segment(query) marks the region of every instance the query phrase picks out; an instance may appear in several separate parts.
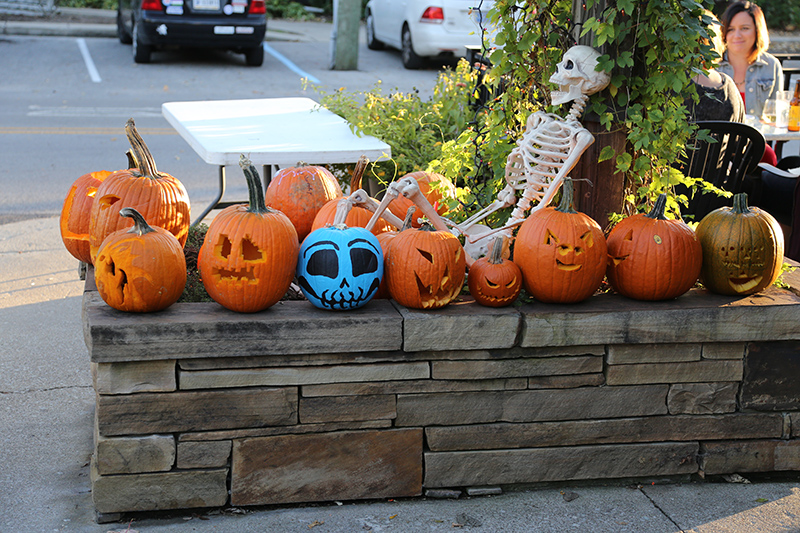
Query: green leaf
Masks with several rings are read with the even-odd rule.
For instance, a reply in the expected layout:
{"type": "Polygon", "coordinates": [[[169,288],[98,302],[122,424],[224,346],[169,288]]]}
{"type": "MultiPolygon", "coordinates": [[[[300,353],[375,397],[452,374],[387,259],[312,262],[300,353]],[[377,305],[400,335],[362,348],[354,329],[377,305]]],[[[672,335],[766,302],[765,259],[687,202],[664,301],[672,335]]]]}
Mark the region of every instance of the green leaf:
{"type": "Polygon", "coordinates": [[[610,159],[614,157],[615,153],[614,149],[609,146],[604,146],[602,149],[598,157],[598,162],[602,162],[610,159]]]}

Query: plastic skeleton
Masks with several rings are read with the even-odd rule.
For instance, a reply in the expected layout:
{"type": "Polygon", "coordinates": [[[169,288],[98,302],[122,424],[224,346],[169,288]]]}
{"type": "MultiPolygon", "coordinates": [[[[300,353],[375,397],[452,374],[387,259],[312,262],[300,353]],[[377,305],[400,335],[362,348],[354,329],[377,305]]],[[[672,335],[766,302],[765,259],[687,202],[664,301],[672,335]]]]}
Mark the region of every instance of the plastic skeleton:
{"type": "MultiPolygon", "coordinates": [[[[452,232],[466,237],[465,249],[469,257],[476,259],[487,252],[490,235],[500,232],[510,238],[513,229],[524,221],[528,210],[534,211],[548,206],[563,181],[577,164],[581,156],[594,141],[592,134],[581,125],[579,119],[590,96],[606,87],[611,79],[607,73],[594,71],[600,54],[589,46],[574,46],[565,53],[549,82],[559,85],[559,91],[552,91],[552,103],[556,105],[573,102],[566,118],[539,111],[532,113],[526,122],[526,130],[507,160],[505,175],[506,185],[493,203],[460,224],[451,224],[452,232]],[[513,206],[513,210],[504,227],[493,229],[477,223],[498,210],[513,206]],[[521,192],[521,197],[517,200],[517,192],[521,192]]],[[[403,179],[391,184],[378,210],[384,209],[390,200],[402,194],[414,202],[438,230],[448,229],[446,224],[427,202],[414,181],[403,179]]]]}

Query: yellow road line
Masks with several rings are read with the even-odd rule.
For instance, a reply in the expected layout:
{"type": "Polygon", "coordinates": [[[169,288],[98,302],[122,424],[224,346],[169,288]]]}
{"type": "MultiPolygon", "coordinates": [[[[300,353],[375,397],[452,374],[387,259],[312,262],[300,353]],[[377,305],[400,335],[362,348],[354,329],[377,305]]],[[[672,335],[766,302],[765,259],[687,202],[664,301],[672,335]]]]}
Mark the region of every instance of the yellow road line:
{"type": "MultiPolygon", "coordinates": [[[[0,127],[0,134],[21,135],[118,135],[125,136],[124,128],[73,127],[0,127]]],[[[137,130],[143,135],[174,135],[178,133],[172,128],[146,128],[137,130]]]]}

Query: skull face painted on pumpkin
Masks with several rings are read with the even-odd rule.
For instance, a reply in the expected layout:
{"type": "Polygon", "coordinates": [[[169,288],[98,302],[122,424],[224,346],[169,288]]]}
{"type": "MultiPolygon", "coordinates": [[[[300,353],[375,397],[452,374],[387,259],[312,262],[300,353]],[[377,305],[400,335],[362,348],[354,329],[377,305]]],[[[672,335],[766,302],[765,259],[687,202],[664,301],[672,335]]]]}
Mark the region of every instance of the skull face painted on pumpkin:
{"type": "Polygon", "coordinates": [[[525,288],[539,301],[550,303],[575,303],[590,297],[599,287],[605,275],[607,260],[607,250],[605,238],[598,224],[585,214],[579,213],[572,208],[573,189],[571,179],[566,179],[563,186],[561,204],[556,208],[550,207],[534,212],[522,225],[516,239],[514,261],[522,269],[525,288]]]}
{"type": "Polygon", "coordinates": [[[384,266],[381,247],[376,237],[370,232],[362,228],[335,225],[317,229],[308,235],[301,246],[297,269],[297,279],[303,293],[312,304],[322,309],[341,310],[355,309],[363,306],[374,296],[377,291],[383,276],[384,266]]]}

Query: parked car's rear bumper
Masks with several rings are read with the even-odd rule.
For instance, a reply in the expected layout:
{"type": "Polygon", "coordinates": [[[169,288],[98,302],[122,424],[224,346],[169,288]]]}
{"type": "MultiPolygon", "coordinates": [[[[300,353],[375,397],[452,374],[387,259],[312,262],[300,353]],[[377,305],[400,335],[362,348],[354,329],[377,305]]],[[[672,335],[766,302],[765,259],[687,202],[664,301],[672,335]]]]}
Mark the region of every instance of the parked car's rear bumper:
{"type": "Polygon", "coordinates": [[[457,57],[465,57],[467,44],[479,46],[481,43],[480,35],[476,32],[471,34],[459,34],[454,38],[453,34],[448,34],[442,25],[434,24],[417,24],[412,30],[412,39],[415,53],[421,56],[436,56],[442,54],[452,54],[457,57]]]}
{"type": "Polygon", "coordinates": [[[266,31],[266,18],[262,16],[242,17],[233,18],[228,16],[210,17],[201,21],[195,19],[190,22],[182,21],[179,17],[155,13],[142,12],[138,37],[140,44],[154,47],[173,46],[207,48],[222,48],[237,49],[252,48],[259,45],[264,39],[266,31]]]}

